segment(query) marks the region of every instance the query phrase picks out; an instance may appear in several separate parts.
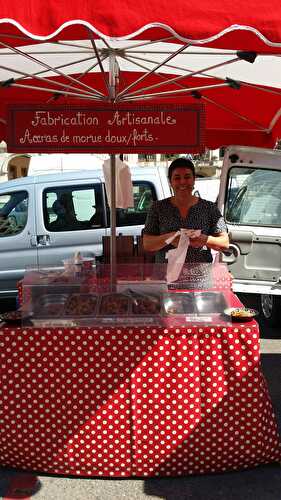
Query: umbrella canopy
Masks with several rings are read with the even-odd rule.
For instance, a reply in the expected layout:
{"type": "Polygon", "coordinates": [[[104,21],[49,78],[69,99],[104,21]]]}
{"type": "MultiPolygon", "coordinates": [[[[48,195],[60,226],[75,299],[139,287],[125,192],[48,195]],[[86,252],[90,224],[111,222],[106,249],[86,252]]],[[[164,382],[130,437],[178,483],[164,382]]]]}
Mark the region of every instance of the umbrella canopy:
{"type": "Polygon", "coordinates": [[[97,0],[80,3],[51,0],[45,3],[34,0],[11,0],[1,5],[0,17],[2,37],[10,36],[14,43],[23,44],[24,36],[41,41],[49,39],[73,40],[89,38],[89,33],[95,38],[149,39],[154,40],[170,35],[176,39],[193,44],[214,44],[221,47],[271,52],[273,48],[280,49],[281,35],[281,6],[278,0],[265,0],[261,3],[254,0],[243,1],[239,0],[205,0],[184,2],[180,0],[161,0],[150,0],[149,7],[143,2],[136,2],[132,0],[106,0],[97,0]]]}
{"type": "Polygon", "coordinates": [[[86,2],[82,5],[70,5],[63,1],[49,2],[39,7],[38,2],[23,0],[20,4],[13,0],[0,7],[0,77],[1,81],[0,128],[1,139],[5,137],[6,114],[4,104],[10,102],[53,104],[82,104],[108,101],[118,103],[131,102],[180,103],[203,102],[206,110],[206,146],[213,148],[233,143],[272,147],[281,135],[281,89],[280,76],[281,28],[281,6],[279,2],[264,2],[258,6],[255,0],[243,1],[239,0],[208,2],[204,0],[193,2],[174,1],[171,9],[171,2],[150,1],[149,9],[132,1],[108,2],[99,1],[86,2]]]}

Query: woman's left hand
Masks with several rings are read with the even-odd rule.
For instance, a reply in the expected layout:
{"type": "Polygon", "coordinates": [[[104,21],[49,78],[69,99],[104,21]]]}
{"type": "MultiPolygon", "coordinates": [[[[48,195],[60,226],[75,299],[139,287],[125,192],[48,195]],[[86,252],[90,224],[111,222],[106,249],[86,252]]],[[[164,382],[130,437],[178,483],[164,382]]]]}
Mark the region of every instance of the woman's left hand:
{"type": "Polygon", "coordinates": [[[215,235],[210,235],[208,236],[204,234],[200,234],[199,236],[194,237],[190,236],[190,246],[196,248],[200,248],[207,247],[210,249],[216,250],[217,251],[221,251],[225,250],[229,248],[229,240],[228,235],[226,232],[222,232],[215,235]]]}

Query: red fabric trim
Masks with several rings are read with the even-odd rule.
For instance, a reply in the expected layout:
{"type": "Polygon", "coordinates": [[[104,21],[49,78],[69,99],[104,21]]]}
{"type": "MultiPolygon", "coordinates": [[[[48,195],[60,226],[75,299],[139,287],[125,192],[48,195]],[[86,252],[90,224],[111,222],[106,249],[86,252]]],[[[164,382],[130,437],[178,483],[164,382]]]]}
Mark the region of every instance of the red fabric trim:
{"type": "Polygon", "coordinates": [[[0,19],[10,19],[18,25],[14,27],[9,23],[5,23],[1,29],[2,33],[18,33],[25,30],[33,37],[49,37],[59,30],[59,39],[76,39],[88,37],[88,31],[78,23],[87,24],[105,35],[113,37],[127,37],[139,30],[144,31],[153,23],[158,23],[146,33],[140,35],[141,40],[150,36],[153,40],[159,36],[165,36],[165,25],[172,32],[183,38],[195,41],[200,40],[210,43],[213,36],[217,36],[222,40],[218,43],[225,47],[235,47],[247,50],[265,46],[265,50],[269,50],[264,43],[268,41],[275,44],[281,42],[281,3],[277,0],[266,0],[259,4],[254,0],[245,1],[241,0],[215,0],[211,3],[207,0],[184,2],[180,0],[174,0],[172,10],[170,0],[150,0],[149,9],[141,2],[137,3],[133,0],[121,0],[117,3],[113,0],[109,0],[104,4],[104,0],[88,1],[70,4],[63,1],[50,0],[46,3],[39,3],[35,0],[24,0],[20,3],[16,0],[11,0],[1,5],[0,14],[0,19]],[[68,22],[73,22],[74,27],[61,28],[68,22]],[[236,29],[236,25],[244,26],[243,30],[236,29]],[[226,35],[222,34],[227,30],[232,30],[226,35]]]}

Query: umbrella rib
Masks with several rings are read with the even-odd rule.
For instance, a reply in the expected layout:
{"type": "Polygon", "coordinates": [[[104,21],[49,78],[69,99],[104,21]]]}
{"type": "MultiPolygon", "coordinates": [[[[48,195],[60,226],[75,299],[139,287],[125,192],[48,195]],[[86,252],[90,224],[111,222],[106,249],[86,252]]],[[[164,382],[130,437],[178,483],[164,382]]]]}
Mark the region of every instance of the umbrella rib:
{"type": "MultiPolygon", "coordinates": [[[[241,84],[259,89],[265,92],[269,92],[273,94],[280,95],[281,93],[275,90],[268,88],[259,87],[258,85],[249,83],[242,80],[239,80],[241,84]]],[[[138,66],[138,65],[144,69],[148,70],[147,69],[146,67],[141,65],[136,62],[136,60],[143,61],[149,63],[155,64],[156,61],[149,59],[141,57],[134,56],[133,60],[132,58],[127,58],[128,60],[138,66]]],[[[190,73],[192,72],[192,70],[178,66],[173,65],[169,64],[164,65],[168,68],[175,69],[180,71],[184,71],[190,73]]],[[[202,72],[200,70],[200,75],[205,77],[208,78],[215,78],[218,80],[225,81],[225,78],[215,75],[211,75],[207,73],[203,72],[203,69],[202,72]]],[[[127,57],[122,56],[125,60],[126,58],[127,57]]]]}
{"type": "Polygon", "coordinates": [[[245,82],[241,80],[239,81],[244,85],[242,86],[247,86],[252,88],[253,87],[261,91],[269,93],[276,95],[281,96],[281,91],[275,90],[274,90],[271,88],[267,87],[265,88],[255,84],[252,84],[248,82],[245,82]]]}
{"type": "Polygon", "coordinates": [[[202,95],[201,97],[206,101],[218,107],[223,110],[228,112],[242,120],[252,124],[253,125],[264,131],[268,131],[267,130],[264,126],[242,114],[237,112],[230,108],[214,101],[214,100],[202,95]]]}
{"type": "Polygon", "coordinates": [[[160,96],[163,97],[169,97],[180,93],[184,93],[186,94],[204,89],[204,90],[212,88],[216,88],[228,86],[230,85],[227,83],[219,83],[221,84],[216,84],[204,86],[189,88],[184,88],[180,89],[161,92],[156,92],[151,94],[135,95],[127,94],[120,100],[124,101],[135,100],[145,98],[151,98],[160,96]]]}
{"type": "MultiPolygon", "coordinates": [[[[281,95],[281,91],[275,90],[271,88],[265,88],[261,87],[256,84],[248,82],[241,80],[239,80],[242,85],[245,86],[253,87],[262,91],[271,93],[272,94],[281,95]]],[[[134,59],[128,58],[129,61],[133,63],[137,65],[138,65],[135,60],[139,60],[150,63],[155,63],[155,61],[153,60],[143,58],[134,56],[134,59]]],[[[215,75],[211,75],[207,73],[203,73],[204,69],[202,72],[200,70],[200,75],[205,77],[208,78],[215,78],[218,80],[225,81],[225,78],[215,75]]],[[[192,70],[178,66],[167,64],[165,66],[170,68],[188,72],[189,73],[193,72],[192,71],[192,70]]],[[[146,70],[145,66],[140,65],[140,67],[142,67],[146,70]]],[[[184,75],[187,76],[189,75],[184,75]]]]}
{"type": "MultiPolygon", "coordinates": [[[[125,56],[120,56],[124,59],[147,71],[148,71],[148,68],[145,66],[141,64],[136,62],[135,60],[130,58],[131,57],[125,56]]],[[[164,80],[165,78],[167,79],[166,75],[165,75],[162,73],[157,73],[157,77],[158,76],[164,80]]],[[[179,87],[182,88],[186,88],[185,86],[180,83],[176,82],[175,84],[179,87]]],[[[145,91],[145,88],[144,89],[145,91]]]]}
{"type": "MultiPolygon", "coordinates": [[[[168,68],[175,69],[181,71],[188,72],[186,73],[190,74],[193,70],[179,66],[169,64],[165,64],[165,67],[168,68]]],[[[136,60],[145,62],[149,63],[154,64],[157,62],[155,61],[150,59],[139,57],[134,56],[134,59],[130,58],[130,61],[135,63],[136,65],[136,60]]],[[[200,72],[200,75],[210,78],[214,78],[214,76],[206,73],[200,72]]],[[[221,77],[216,77],[216,78],[225,81],[223,80],[226,80],[221,77]]],[[[184,75],[184,76],[188,76],[189,75],[184,75]]]]}
{"type": "Polygon", "coordinates": [[[93,48],[94,50],[95,55],[97,59],[100,70],[103,76],[104,82],[106,86],[108,94],[109,96],[110,91],[109,82],[107,78],[106,77],[105,71],[103,66],[101,58],[96,46],[95,40],[90,35],[90,40],[93,48]]]}
{"type": "MultiPolygon", "coordinates": [[[[22,76],[22,78],[15,78],[13,79],[15,82],[19,80],[23,80],[26,78],[34,78],[39,80],[38,75],[44,74],[47,70],[45,69],[38,72],[27,74],[13,68],[6,67],[2,65],[0,67],[9,71],[23,75],[22,76]]],[[[56,69],[63,68],[91,60],[92,60],[92,56],[88,58],[84,58],[80,60],[58,66],[53,69],[56,69]]],[[[104,95],[93,87],[91,87],[87,86],[87,88],[91,89],[91,94],[94,93],[99,96],[101,97],[105,97],[104,95]]],[[[88,72],[92,70],[97,64],[97,63],[93,65],[86,71],[88,72]]],[[[55,84],[57,83],[53,80],[49,80],[53,83],[55,84]]],[[[81,75],[84,76],[85,72],[81,75]]],[[[44,81],[46,80],[44,76],[44,81]]]]}
{"type": "MultiPolygon", "coordinates": [[[[80,78],[91,71],[91,70],[97,66],[98,62],[95,62],[97,63],[91,65],[88,69],[79,75],[79,78],[76,78],[77,83],[78,83],[84,87],[91,90],[91,93],[94,93],[101,97],[105,97],[105,95],[93,87],[91,86],[86,85],[82,82],[80,82],[80,78]]],[[[64,68],[75,65],[75,64],[79,64],[83,62],[86,62],[93,59],[92,57],[88,57],[83,59],[55,67],[52,69],[57,69],[64,68]]],[[[48,70],[43,70],[30,75],[31,77],[35,77],[36,78],[38,74],[43,74],[48,70]]],[[[106,59],[106,55],[103,59],[103,60],[106,59]]],[[[65,88],[67,88],[66,85],[65,88]]]]}
{"type": "MultiPolygon", "coordinates": [[[[59,51],[53,50],[37,51],[25,51],[27,52],[22,51],[24,54],[29,55],[45,55],[56,54],[54,55],[61,54],[69,54],[92,53],[92,49],[88,48],[86,49],[85,47],[85,50],[79,50],[73,51],[75,50],[69,51],[63,50],[59,51]]],[[[5,56],[9,56],[18,55],[14,52],[7,52],[1,51],[0,53],[0,57],[5,56]]]]}
{"type": "MultiPolygon", "coordinates": [[[[146,90],[165,85],[169,84],[174,83],[184,78],[189,78],[193,76],[202,74],[202,72],[220,67],[236,62],[240,60],[239,58],[235,58],[228,61],[204,68],[200,70],[193,71],[187,75],[180,75],[171,79],[167,80],[166,82],[162,82],[158,84],[154,84],[147,88],[146,90]]],[[[142,88],[126,94],[129,96],[137,95],[144,90],[142,88]]]]}
{"type": "MultiPolygon", "coordinates": [[[[75,64],[79,64],[92,60],[92,56],[90,57],[89,57],[81,59],[67,63],[57,66],[55,66],[51,69],[54,70],[64,68],[75,65],[75,64]]],[[[47,69],[49,70],[43,69],[45,70],[41,70],[34,73],[30,73],[28,76],[32,77],[36,77],[37,75],[41,75],[51,70],[47,69]]],[[[17,72],[19,72],[18,71],[14,69],[11,71],[17,72]]],[[[97,64],[96,62],[96,64],[91,67],[95,67],[97,64]]]]}
{"type": "MultiPolygon", "coordinates": [[[[263,132],[269,133],[270,129],[265,128],[264,126],[258,123],[239,113],[234,111],[230,108],[228,108],[202,95],[201,98],[224,110],[228,112],[242,120],[247,122],[253,125],[263,132]]],[[[143,99],[149,99],[155,95],[157,96],[158,95],[162,97],[160,98],[167,98],[176,97],[176,93],[181,92],[179,91],[175,91],[172,93],[162,93],[156,94],[131,97],[130,97],[125,100],[130,101],[134,101],[141,97],[143,99]]],[[[201,89],[199,88],[195,89],[188,89],[188,91],[193,91],[201,89]]],[[[216,85],[219,87],[227,85],[228,84],[219,84],[221,85],[216,85]]],[[[214,87],[215,86],[211,86],[207,88],[214,87]]],[[[281,108],[280,110],[280,116],[281,114],[281,108]]],[[[279,115],[276,120],[277,121],[279,117],[279,115]]]]}
{"type": "MultiPolygon", "coordinates": [[[[150,59],[134,56],[133,60],[128,58],[131,62],[137,65],[136,60],[143,61],[149,63],[155,64],[156,61],[150,59]]],[[[207,78],[214,78],[218,80],[225,81],[226,81],[225,78],[221,77],[222,76],[213,75],[203,72],[205,70],[201,70],[203,71],[200,71],[200,75],[207,78]]],[[[180,71],[184,71],[190,73],[188,74],[193,73],[191,69],[184,68],[181,66],[177,66],[169,64],[164,65],[168,68],[175,69],[180,71]]],[[[259,88],[256,84],[252,84],[239,80],[241,84],[245,85],[254,86],[254,87],[259,88]]],[[[270,91],[279,95],[280,95],[280,93],[276,91],[270,91]]],[[[145,69],[146,69],[145,66],[139,65],[141,67],[145,69]]],[[[260,90],[262,90],[266,91],[266,89],[260,88],[260,90]]],[[[125,58],[124,56],[121,57],[125,58]]]]}
{"type": "Polygon", "coordinates": [[[138,83],[142,81],[151,74],[155,73],[155,72],[167,62],[168,62],[173,58],[175,57],[185,49],[189,44],[187,44],[182,47],[172,54],[162,62],[158,64],[151,70],[147,73],[143,75],[134,82],[133,82],[115,97],[118,99],[128,92],[127,91],[138,83]]]}
{"type": "Polygon", "coordinates": [[[279,109],[274,116],[271,121],[268,129],[268,132],[271,132],[273,128],[279,119],[281,115],[281,108],[279,108],[279,109]]]}
{"type": "MultiPolygon", "coordinates": [[[[25,72],[7,67],[0,64],[0,68],[17,73],[23,76],[22,80],[23,79],[28,78],[33,78],[41,82],[44,82],[52,84],[57,86],[58,87],[63,87],[63,90],[64,89],[68,88],[79,92],[81,90],[80,89],[71,85],[65,86],[65,84],[49,78],[41,77],[37,75],[25,73],[25,72]]],[[[10,85],[11,86],[15,86],[17,81],[18,82],[22,79],[20,78],[17,79],[13,79],[13,80],[10,85]]],[[[84,94],[85,93],[91,96],[91,95],[95,94],[95,92],[91,92],[84,90],[84,94]]],[[[100,95],[101,98],[103,96],[98,93],[96,91],[96,95],[100,95]]],[[[39,91],[40,90],[42,89],[38,87],[39,91]]],[[[56,92],[61,92],[57,90],[56,92]]],[[[34,86],[35,90],[36,86],[34,86]]]]}
{"type": "MultiPolygon", "coordinates": [[[[97,62],[89,67],[87,70],[80,74],[76,81],[79,81],[80,83],[80,79],[87,74],[95,67],[97,66],[98,62],[97,62]]],[[[91,95],[97,95],[95,96],[102,98],[100,99],[105,99],[106,97],[105,95],[97,90],[93,87],[91,87],[93,92],[91,92],[91,95]]],[[[69,90],[67,89],[72,87],[69,84],[68,86],[64,86],[64,90],[69,90]]],[[[51,97],[48,102],[53,99],[55,99],[55,96],[51,97]]],[[[104,60],[106,59],[106,56],[105,56],[101,59],[104,60]]],[[[90,59],[92,59],[91,57],[90,59]]]]}
{"type": "Polygon", "coordinates": [[[76,42],[67,40],[68,41],[64,41],[60,40],[62,41],[55,41],[50,43],[54,45],[55,46],[72,47],[88,50],[92,53],[92,48],[76,42]]]}
{"type": "MultiPolygon", "coordinates": [[[[40,65],[46,68],[46,70],[55,72],[57,74],[64,77],[70,81],[76,83],[77,83],[77,80],[69,75],[66,74],[56,69],[52,68],[43,62],[31,56],[26,54],[18,49],[14,47],[12,47],[12,48],[0,41],[0,45],[4,45],[6,48],[10,48],[15,52],[40,65]]],[[[92,91],[91,87],[88,86],[82,82],[79,82],[79,85],[91,91],[92,91]]]]}
{"type": "MultiPolygon", "coordinates": [[[[49,92],[56,93],[57,93],[57,89],[48,88],[44,87],[39,87],[31,85],[25,85],[20,83],[17,83],[13,84],[14,87],[23,88],[34,90],[39,90],[41,91],[51,93],[49,92]]],[[[93,100],[103,100],[98,96],[73,92],[63,91],[62,94],[81,98],[85,98],[93,100]]]]}
{"type": "MultiPolygon", "coordinates": [[[[210,52],[192,51],[188,50],[187,52],[182,52],[181,55],[208,55],[213,56],[211,55],[219,56],[223,56],[236,55],[237,51],[231,52],[233,51],[225,52],[210,52]]],[[[145,53],[152,54],[168,54],[173,52],[171,51],[151,51],[149,50],[145,53]]],[[[138,54],[142,54],[142,52],[140,51],[128,50],[131,54],[133,53],[138,54]]]]}
{"type": "Polygon", "coordinates": [[[124,47],[121,49],[126,51],[131,49],[132,48],[142,47],[147,45],[151,45],[157,43],[168,42],[166,41],[174,40],[175,38],[174,36],[170,36],[168,37],[156,40],[150,40],[143,42],[137,43],[133,45],[132,44],[126,47],[124,47]]]}
{"type": "Polygon", "coordinates": [[[105,45],[109,50],[111,48],[108,42],[104,38],[100,37],[100,39],[105,45]]]}

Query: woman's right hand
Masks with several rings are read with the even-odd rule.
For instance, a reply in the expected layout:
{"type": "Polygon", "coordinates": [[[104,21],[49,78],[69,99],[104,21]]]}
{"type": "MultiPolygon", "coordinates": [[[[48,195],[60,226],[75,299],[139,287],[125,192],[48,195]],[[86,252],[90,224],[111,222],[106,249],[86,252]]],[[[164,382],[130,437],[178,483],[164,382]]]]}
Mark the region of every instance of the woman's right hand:
{"type": "MultiPolygon", "coordinates": [[[[167,246],[166,240],[176,235],[176,231],[172,231],[174,232],[165,233],[160,235],[152,235],[144,233],[143,236],[143,246],[146,251],[150,251],[154,252],[160,250],[166,246],[167,246]]],[[[179,236],[177,236],[170,244],[175,247],[177,247],[179,240],[179,236]]]]}

